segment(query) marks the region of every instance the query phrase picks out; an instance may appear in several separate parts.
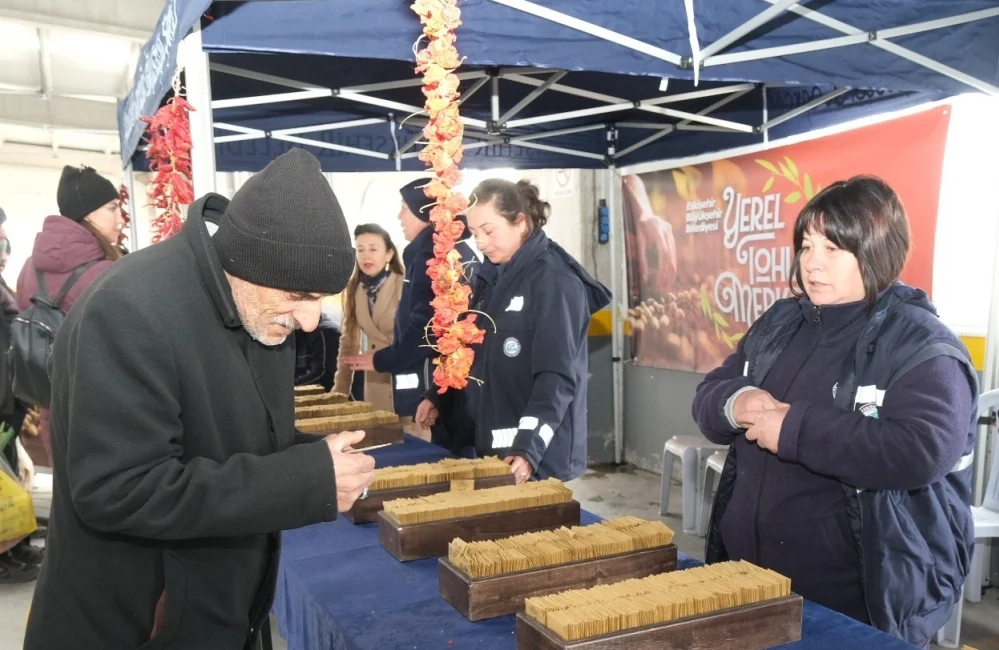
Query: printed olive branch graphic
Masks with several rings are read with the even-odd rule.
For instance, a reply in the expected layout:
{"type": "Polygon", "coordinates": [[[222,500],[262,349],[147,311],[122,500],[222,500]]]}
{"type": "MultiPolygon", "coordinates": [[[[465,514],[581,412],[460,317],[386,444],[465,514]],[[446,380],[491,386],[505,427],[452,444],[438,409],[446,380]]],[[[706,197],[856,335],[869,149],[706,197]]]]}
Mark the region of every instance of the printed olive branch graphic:
{"type": "Polygon", "coordinates": [[[744,337],[744,333],[737,333],[730,336],[727,330],[730,326],[728,322],[720,312],[715,311],[711,303],[711,299],[707,291],[702,290],[700,294],[702,311],[707,318],[711,321],[715,329],[716,337],[724,342],[730,349],[734,350],[737,342],[744,337]]]}
{"type": "Polygon", "coordinates": [[[823,189],[821,185],[813,183],[812,178],[806,173],[801,177],[798,167],[789,156],[785,156],[783,161],[778,161],[776,166],[768,160],[756,158],[755,162],[767,170],[772,174],[763,187],[763,193],[768,192],[773,186],[778,176],[783,177],[799,189],[785,196],[784,203],[790,205],[796,203],[801,200],[803,195],[806,200],[810,200],[823,189]]]}

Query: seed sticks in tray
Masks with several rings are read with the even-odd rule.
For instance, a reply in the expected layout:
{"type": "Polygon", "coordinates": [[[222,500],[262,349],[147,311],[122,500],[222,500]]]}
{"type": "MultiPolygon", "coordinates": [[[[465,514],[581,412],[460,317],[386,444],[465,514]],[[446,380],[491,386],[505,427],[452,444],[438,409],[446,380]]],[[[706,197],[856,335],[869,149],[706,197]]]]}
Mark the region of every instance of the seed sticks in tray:
{"type": "Polygon", "coordinates": [[[677,564],[677,548],[671,543],[674,533],[665,524],[628,516],[586,526],[527,533],[493,541],[467,542],[459,538],[451,542],[448,557],[439,561],[439,582],[442,597],[467,618],[473,621],[525,611],[524,603],[527,598],[637,578],[674,570],[677,564]]]}

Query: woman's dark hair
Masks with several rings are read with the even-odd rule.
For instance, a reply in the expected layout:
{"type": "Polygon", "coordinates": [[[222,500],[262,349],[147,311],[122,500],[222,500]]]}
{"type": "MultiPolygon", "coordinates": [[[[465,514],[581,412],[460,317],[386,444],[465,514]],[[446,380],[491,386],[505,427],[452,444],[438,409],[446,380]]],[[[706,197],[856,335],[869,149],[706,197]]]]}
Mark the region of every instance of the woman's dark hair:
{"type": "Polygon", "coordinates": [[[910,228],[902,202],[893,189],[881,179],[871,176],[856,176],[848,180],[835,182],[821,191],[808,202],[796,220],[793,237],[795,254],[790,275],[792,293],[798,297],[804,296],[801,262],[803,239],[811,230],[820,233],[841,249],[848,251],[857,258],[868,303],[873,305],[880,293],[887,289],[898,279],[906,262],[910,248],[910,228]]]}
{"type": "Polygon", "coordinates": [[[545,226],[550,215],[551,209],[549,204],[541,199],[539,188],[527,180],[521,180],[516,183],[501,179],[488,179],[478,184],[471,194],[470,200],[472,204],[484,204],[492,203],[496,211],[512,224],[518,223],[522,215],[527,218],[528,235],[545,226]]]}
{"type": "Polygon", "coordinates": [[[110,241],[95,227],[85,219],[78,222],[87,230],[96,237],[104,253],[107,260],[116,261],[123,257],[122,252],[118,246],[110,241]]]}
{"type": "MultiPolygon", "coordinates": [[[[388,232],[379,225],[372,223],[358,225],[354,231],[355,242],[360,235],[376,235],[382,238],[387,251],[392,254],[389,264],[389,272],[404,276],[404,271],[399,253],[388,232]]],[[[355,270],[348,283],[343,298],[343,320],[341,332],[346,332],[347,327],[356,325],[356,314],[354,310],[355,295],[359,284],[362,271],[359,264],[355,258],[355,270]]]]}

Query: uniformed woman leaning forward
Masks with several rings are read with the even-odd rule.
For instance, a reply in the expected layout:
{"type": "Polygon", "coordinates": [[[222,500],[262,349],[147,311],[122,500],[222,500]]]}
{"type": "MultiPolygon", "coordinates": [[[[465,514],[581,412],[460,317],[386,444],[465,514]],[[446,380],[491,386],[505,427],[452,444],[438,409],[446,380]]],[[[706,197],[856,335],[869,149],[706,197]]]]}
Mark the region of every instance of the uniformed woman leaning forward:
{"type": "Polygon", "coordinates": [[[471,376],[483,382],[471,381],[464,391],[450,391],[442,396],[429,392],[417,411],[417,420],[424,426],[433,426],[434,440],[457,451],[474,449],[476,456],[497,455],[510,464],[518,482],[551,477],[567,480],[580,476],[586,468],[588,348],[587,333],[591,315],[609,304],[610,293],[542,230],[550,214],[550,205],[540,199],[538,189],[530,183],[491,179],[480,183],[472,193],[467,223],[485,260],[473,284],[472,308],[489,316],[477,319],[486,332],[485,342],[477,348],[471,376]]]}

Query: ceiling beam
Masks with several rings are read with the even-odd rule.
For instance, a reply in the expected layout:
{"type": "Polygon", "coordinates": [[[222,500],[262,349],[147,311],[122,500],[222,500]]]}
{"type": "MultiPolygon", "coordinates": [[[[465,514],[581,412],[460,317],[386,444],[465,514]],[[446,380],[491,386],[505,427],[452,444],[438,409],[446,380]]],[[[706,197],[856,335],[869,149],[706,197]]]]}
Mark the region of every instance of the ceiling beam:
{"type": "Polygon", "coordinates": [[[42,28],[38,28],[37,33],[39,44],[39,63],[42,95],[45,99],[52,97],[54,90],[51,61],[48,42],[48,33],[46,29],[42,28]]]}
{"type": "Polygon", "coordinates": [[[0,122],[27,125],[37,124],[41,121],[62,129],[85,131],[117,131],[116,105],[70,98],[56,97],[46,100],[37,95],[10,95],[0,94],[0,122]]]}
{"type": "Polygon", "coordinates": [[[62,29],[92,34],[118,37],[142,44],[148,40],[155,25],[155,19],[148,30],[119,24],[98,22],[85,17],[87,2],[67,3],[60,3],[60,8],[65,12],[61,14],[46,14],[30,8],[19,8],[25,3],[14,0],[0,0],[0,19],[24,24],[40,28],[62,29]],[[68,11],[72,7],[77,9],[68,11]]]}

